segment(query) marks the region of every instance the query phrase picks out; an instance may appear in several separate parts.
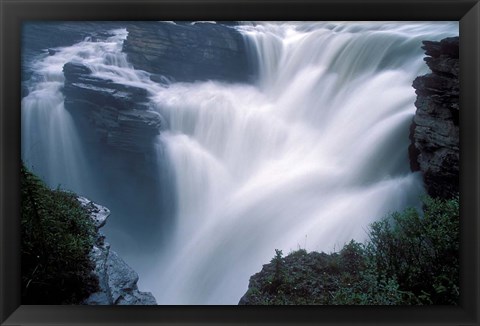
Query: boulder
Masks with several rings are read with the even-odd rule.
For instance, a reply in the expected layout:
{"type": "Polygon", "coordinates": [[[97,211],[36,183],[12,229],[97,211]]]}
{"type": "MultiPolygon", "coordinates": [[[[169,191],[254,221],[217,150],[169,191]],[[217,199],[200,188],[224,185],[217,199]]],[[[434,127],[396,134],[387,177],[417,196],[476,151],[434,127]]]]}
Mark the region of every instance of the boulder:
{"type": "Polygon", "coordinates": [[[438,42],[424,41],[423,48],[428,56],[424,59],[432,72],[416,78],[413,83],[417,96],[415,104],[417,108],[410,131],[411,144],[409,148],[409,152],[412,171],[422,171],[426,189],[430,196],[447,199],[456,195],[459,190],[459,48],[459,37],[451,37],[438,42]]]}
{"type": "Polygon", "coordinates": [[[127,264],[120,258],[116,252],[110,249],[110,244],[105,241],[105,236],[98,230],[105,224],[110,212],[108,209],[93,202],[83,197],[78,197],[79,201],[89,214],[97,230],[97,236],[95,244],[90,253],[90,257],[94,263],[95,267],[94,273],[98,277],[99,283],[99,290],[88,297],[83,303],[87,305],[157,305],[156,300],[150,292],[142,292],[138,290],[137,282],[139,278],[137,273],[127,264]]]}
{"type": "Polygon", "coordinates": [[[136,68],[151,73],[155,80],[161,80],[160,75],[170,80],[188,82],[200,80],[217,80],[231,82],[245,82],[251,79],[252,72],[248,60],[248,55],[246,45],[242,35],[231,26],[223,24],[183,22],[138,22],[127,26],[128,35],[122,50],[127,54],[129,62],[136,68]]]}

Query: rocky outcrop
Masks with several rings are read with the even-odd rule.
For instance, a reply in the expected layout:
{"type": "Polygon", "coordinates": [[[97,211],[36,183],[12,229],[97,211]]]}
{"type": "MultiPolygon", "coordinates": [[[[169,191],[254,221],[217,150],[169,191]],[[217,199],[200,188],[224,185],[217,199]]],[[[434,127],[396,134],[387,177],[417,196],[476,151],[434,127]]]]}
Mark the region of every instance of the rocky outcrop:
{"type": "Polygon", "coordinates": [[[161,82],[165,78],[176,81],[217,80],[232,82],[241,82],[248,81],[252,75],[249,67],[247,51],[242,35],[232,27],[222,24],[178,22],[139,22],[127,26],[128,36],[123,46],[123,51],[127,54],[129,62],[137,69],[143,70],[152,73],[152,80],[161,82]]]}
{"type": "Polygon", "coordinates": [[[343,248],[340,252],[328,254],[313,251],[308,253],[303,249],[292,252],[283,258],[281,250],[276,250],[276,254],[269,264],[263,265],[262,270],[250,277],[248,289],[239,301],[239,305],[321,305],[344,304],[340,298],[340,292],[346,288],[353,290],[352,285],[361,283],[365,284],[362,274],[366,269],[365,258],[358,244],[352,241],[343,248]]]}
{"type": "Polygon", "coordinates": [[[94,77],[91,70],[83,64],[70,62],[64,65],[63,69],[65,80],[63,91],[65,98],[65,107],[73,113],[82,116],[87,123],[95,132],[97,141],[121,150],[132,152],[147,152],[151,147],[154,137],[159,134],[162,123],[162,118],[158,113],[148,110],[148,104],[147,91],[142,88],[116,83],[111,80],[94,77]]]}
{"type": "Polygon", "coordinates": [[[450,198],[456,195],[459,190],[459,48],[459,37],[445,38],[439,42],[423,41],[423,47],[428,57],[424,58],[432,73],[415,78],[412,86],[416,89],[417,99],[415,103],[417,110],[413,120],[410,134],[411,144],[409,148],[409,152],[412,171],[422,171],[427,192],[433,197],[450,198]]]}
{"type": "Polygon", "coordinates": [[[305,250],[300,250],[290,254],[285,257],[275,257],[270,263],[263,265],[262,270],[250,277],[248,290],[241,298],[238,305],[294,305],[331,304],[330,300],[331,294],[338,290],[339,284],[339,275],[345,271],[335,264],[335,259],[338,259],[339,255],[335,253],[330,255],[324,253],[314,252],[307,253],[305,250]]]}
{"type": "Polygon", "coordinates": [[[116,252],[110,249],[110,245],[105,240],[105,236],[98,230],[105,224],[110,212],[107,208],[98,205],[83,197],[78,197],[79,203],[88,211],[97,230],[97,238],[94,246],[90,254],[90,256],[95,265],[95,273],[99,281],[99,290],[88,297],[83,303],[89,305],[157,305],[156,301],[152,294],[148,292],[140,292],[137,286],[138,278],[138,274],[119,257],[116,252]]]}

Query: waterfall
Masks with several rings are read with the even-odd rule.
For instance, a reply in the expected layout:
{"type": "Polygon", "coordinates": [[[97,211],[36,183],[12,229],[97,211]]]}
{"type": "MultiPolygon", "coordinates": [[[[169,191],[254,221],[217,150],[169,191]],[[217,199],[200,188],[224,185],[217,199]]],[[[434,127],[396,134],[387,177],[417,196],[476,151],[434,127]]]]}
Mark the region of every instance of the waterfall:
{"type": "Polygon", "coordinates": [[[43,54],[30,65],[34,74],[29,83],[29,91],[27,96],[22,99],[22,119],[21,123],[22,157],[25,163],[51,187],[59,187],[80,193],[87,193],[94,182],[91,177],[92,168],[86,158],[84,146],[80,140],[78,127],[72,116],[64,107],[64,97],[61,91],[64,84],[63,65],[68,62],[80,62],[89,66],[97,76],[108,78],[114,77],[126,83],[132,83],[138,79],[128,64],[125,56],[121,51],[122,43],[127,34],[125,29],[113,31],[114,35],[103,42],[93,42],[90,37],[72,46],[55,49],[54,55],[43,54]]]}
{"type": "MultiPolygon", "coordinates": [[[[458,34],[458,23],[374,22],[248,23],[236,27],[243,36],[258,69],[258,78],[254,84],[235,84],[212,81],[163,85],[153,83],[145,72],[134,70],[120,51],[126,32],[122,29],[104,42],[85,41],[62,49],[53,56],[41,58],[34,69],[41,78],[22,102],[22,157],[55,187],[57,183],[70,184],[72,190],[79,191],[91,166],[82,161],[82,146],[71,118],[63,107],[63,98],[59,90],[63,82],[62,67],[65,62],[78,60],[89,66],[95,75],[148,89],[152,107],[165,118],[168,127],[158,137],[159,158],[167,159],[172,167],[177,208],[171,225],[169,241],[150,254],[148,266],[131,264],[140,273],[140,288],[153,292],[159,304],[236,304],[248,287],[249,278],[274,256],[276,248],[286,253],[300,248],[330,252],[341,247],[351,239],[365,240],[368,225],[391,212],[419,205],[419,196],[424,193],[421,175],[410,172],[408,159],[409,129],[415,109],[415,94],[411,85],[415,77],[428,72],[421,47],[421,40],[437,40],[458,34]],[[42,157],[36,157],[31,148],[38,148],[42,157]],[[37,141],[42,147],[33,146],[37,141]]],[[[109,239],[113,246],[123,240],[109,239]]]]}
{"type": "Polygon", "coordinates": [[[409,171],[408,152],[408,132],[415,109],[415,94],[411,86],[415,77],[428,71],[423,61],[422,40],[436,39],[455,34],[455,24],[390,23],[263,23],[238,27],[252,51],[251,56],[258,60],[259,76],[256,85],[230,85],[212,81],[203,83],[185,84],[178,83],[161,90],[152,98],[158,110],[169,122],[169,131],[161,135],[175,170],[178,201],[177,223],[173,240],[157,267],[160,273],[144,281],[149,282],[160,304],[236,304],[247,288],[249,278],[274,256],[274,248],[282,249],[284,253],[301,248],[330,252],[352,239],[365,240],[367,226],[390,212],[419,204],[419,196],[424,192],[420,175],[409,171]]]}

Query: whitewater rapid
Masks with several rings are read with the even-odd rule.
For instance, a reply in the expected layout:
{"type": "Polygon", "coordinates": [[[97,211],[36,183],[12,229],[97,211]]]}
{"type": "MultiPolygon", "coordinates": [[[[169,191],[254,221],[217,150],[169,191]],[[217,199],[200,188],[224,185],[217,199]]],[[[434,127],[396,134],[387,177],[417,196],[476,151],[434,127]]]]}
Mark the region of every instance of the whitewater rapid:
{"type": "MultiPolygon", "coordinates": [[[[97,76],[148,89],[151,100],[150,107],[164,117],[168,125],[158,138],[157,146],[162,158],[167,158],[172,166],[177,202],[170,240],[152,255],[148,266],[132,266],[140,272],[140,289],[152,291],[159,304],[236,304],[247,288],[249,277],[269,262],[278,248],[286,253],[300,248],[330,252],[340,248],[351,239],[365,241],[367,225],[391,212],[419,204],[419,196],[424,193],[421,176],[410,172],[408,159],[409,129],[415,109],[415,94],[411,84],[417,76],[428,72],[421,46],[421,40],[437,40],[458,34],[458,23],[330,22],[326,23],[250,23],[236,27],[243,35],[258,69],[258,79],[252,84],[233,84],[214,81],[160,85],[150,81],[147,73],[134,70],[120,50],[127,31],[118,29],[114,36],[102,42],[85,41],[59,50],[55,55],[38,60],[35,71],[45,77],[32,86],[32,91],[22,102],[22,157],[52,184],[60,182],[76,192],[84,188],[81,182],[96,182],[75,176],[75,171],[87,174],[93,167],[82,161],[82,146],[70,117],[64,110],[60,88],[63,82],[62,66],[69,61],[79,61],[90,67],[97,76]],[[48,159],[37,157],[31,150],[35,141],[40,142],[48,154],[48,159]],[[40,119],[48,119],[49,131],[37,130],[40,119]]],[[[122,239],[109,239],[113,246],[122,239]]]]}

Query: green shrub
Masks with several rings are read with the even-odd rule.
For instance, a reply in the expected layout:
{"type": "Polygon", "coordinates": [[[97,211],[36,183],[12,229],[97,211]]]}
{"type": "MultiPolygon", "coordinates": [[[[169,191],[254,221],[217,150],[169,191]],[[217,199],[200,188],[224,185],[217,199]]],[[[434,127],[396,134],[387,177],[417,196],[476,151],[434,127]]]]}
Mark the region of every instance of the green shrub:
{"type": "Polygon", "coordinates": [[[405,293],[399,290],[399,286],[395,278],[387,278],[380,273],[376,273],[376,271],[373,267],[373,260],[365,245],[352,240],[351,242],[344,246],[339,255],[341,264],[344,271],[341,276],[340,281],[333,297],[331,304],[340,305],[394,305],[401,304],[409,297],[409,293],[405,293]]]}
{"type": "Polygon", "coordinates": [[[372,224],[370,234],[370,240],[367,246],[368,254],[373,258],[375,273],[391,279],[396,279],[401,290],[412,292],[416,298],[413,303],[434,304],[458,304],[459,296],[459,202],[458,197],[447,201],[429,198],[424,198],[423,216],[413,209],[408,209],[401,213],[394,213],[386,219],[372,224]]]}
{"type": "Polygon", "coordinates": [[[98,281],[92,272],[94,266],[88,256],[94,243],[96,231],[92,222],[85,210],[81,207],[74,194],[58,190],[52,190],[46,187],[41,180],[26,169],[22,163],[21,172],[21,264],[22,286],[22,304],[72,304],[79,303],[98,288],[98,281]]]}

